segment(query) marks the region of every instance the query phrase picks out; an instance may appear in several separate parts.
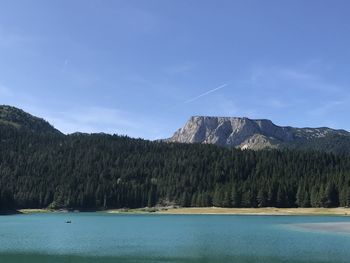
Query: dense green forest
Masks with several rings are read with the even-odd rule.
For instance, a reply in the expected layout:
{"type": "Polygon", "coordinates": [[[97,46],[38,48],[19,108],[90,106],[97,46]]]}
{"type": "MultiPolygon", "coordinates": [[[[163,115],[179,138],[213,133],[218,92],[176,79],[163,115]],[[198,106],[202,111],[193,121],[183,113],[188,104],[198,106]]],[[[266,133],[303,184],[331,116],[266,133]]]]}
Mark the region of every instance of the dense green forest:
{"type": "Polygon", "coordinates": [[[3,211],[19,208],[73,208],[80,209],[138,207],[173,204],[184,206],[260,207],[270,206],[283,207],[330,207],[350,205],[350,156],[318,152],[285,150],[243,151],[235,149],[228,149],[210,145],[193,145],[156,142],[102,134],[75,134],[66,136],[59,133],[39,133],[9,125],[0,125],[0,206],[3,211]]]}

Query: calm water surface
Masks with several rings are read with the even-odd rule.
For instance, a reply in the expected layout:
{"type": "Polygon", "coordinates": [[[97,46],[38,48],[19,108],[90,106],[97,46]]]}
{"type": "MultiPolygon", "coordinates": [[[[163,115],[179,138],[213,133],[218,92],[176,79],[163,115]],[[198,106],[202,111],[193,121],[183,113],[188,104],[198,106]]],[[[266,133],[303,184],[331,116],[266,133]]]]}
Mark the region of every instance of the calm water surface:
{"type": "Polygon", "coordinates": [[[298,229],[292,224],[330,222],[350,222],[350,218],[342,217],[267,216],[195,215],[117,215],[102,213],[54,213],[52,214],[43,214],[0,216],[0,262],[21,262],[25,263],[58,262],[160,262],[185,262],[189,263],[206,262],[264,263],[335,262],[350,262],[350,234],[317,232],[298,229]],[[72,224],[66,224],[65,220],[71,220],[72,224]]]}

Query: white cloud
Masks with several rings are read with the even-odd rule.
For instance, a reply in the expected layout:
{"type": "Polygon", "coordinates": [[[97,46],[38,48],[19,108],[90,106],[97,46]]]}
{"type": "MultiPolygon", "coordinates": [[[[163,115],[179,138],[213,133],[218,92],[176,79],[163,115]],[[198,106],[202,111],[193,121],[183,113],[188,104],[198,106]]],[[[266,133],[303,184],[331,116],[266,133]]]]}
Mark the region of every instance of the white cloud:
{"type": "Polygon", "coordinates": [[[250,105],[254,108],[258,107],[265,118],[269,118],[278,122],[294,126],[329,126],[335,128],[347,128],[344,119],[346,119],[350,103],[350,95],[346,80],[334,79],[337,75],[332,73],[337,69],[333,68],[320,60],[316,60],[297,67],[257,67],[252,70],[248,83],[251,96],[250,105]]]}
{"type": "Polygon", "coordinates": [[[308,113],[309,115],[314,116],[323,116],[328,114],[334,111],[337,111],[342,107],[347,104],[346,101],[337,100],[335,101],[325,102],[324,104],[318,107],[311,109],[308,113]]]}
{"type": "Polygon", "coordinates": [[[311,73],[307,71],[297,69],[280,67],[261,67],[253,70],[250,79],[250,84],[255,87],[263,87],[267,89],[286,89],[288,88],[296,90],[311,90],[323,92],[332,93],[340,92],[344,89],[340,86],[329,82],[320,76],[319,74],[311,73]]]}
{"type": "Polygon", "coordinates": [[[134,114],[117,109],[101,107],[81,107],[77,108],[73,108],[58,112],[48,112],[43,111],[43,117],[61,131],[67,134],[76,132],[97,133],[102,132],[112,134],[127,135],[131,137],[141,137],[149,139],[155,139],[162,138],[164,135],[160,122],[156,123],[153,119],[138,114],[134,114]]]}
{"type": "MultiPolygon", "coordinates": [[[[340,111],[345,104],[345,98],[349,97],[349,91],[344,87],[327,79],[323,76],[324,70],[320,71],[312,71],[309,65],[297,69],[288,67],[260,67],[253,70],[249,82],[253,91],[259,90],[260,98],[256,100],[255,105],[259,105],[271,110],[281,109],[285,109],[289,112],[298,112],[302,111],[313,117],[320,117],[331,112],[340,111]]],[[[318,65],[317,69],[321,68],[318,65]]]]}

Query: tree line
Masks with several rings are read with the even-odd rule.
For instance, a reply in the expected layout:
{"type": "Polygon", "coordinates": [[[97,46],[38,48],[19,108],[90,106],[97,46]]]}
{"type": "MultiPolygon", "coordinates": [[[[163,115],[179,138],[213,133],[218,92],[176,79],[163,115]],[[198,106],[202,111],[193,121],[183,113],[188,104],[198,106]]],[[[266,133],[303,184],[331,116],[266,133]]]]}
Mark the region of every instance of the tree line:
{"type": "Polygon", "coordinates": [[[270,150],[254,151],[222,148],[212,145],[164,143],[130,138],[123,136],[100,134],[74,134],[70,135],[50,134],[40,134],[11,127],[0,125],[0,210],[7,210],[26,208],[62,208],[85,209],[151,207],[157,205],[167,205],[172,204],[187,207],[204,207],[208,206],[229,207],[333,207],[350,205],[350,156],[310,151],[282,150],[270,150]]]}

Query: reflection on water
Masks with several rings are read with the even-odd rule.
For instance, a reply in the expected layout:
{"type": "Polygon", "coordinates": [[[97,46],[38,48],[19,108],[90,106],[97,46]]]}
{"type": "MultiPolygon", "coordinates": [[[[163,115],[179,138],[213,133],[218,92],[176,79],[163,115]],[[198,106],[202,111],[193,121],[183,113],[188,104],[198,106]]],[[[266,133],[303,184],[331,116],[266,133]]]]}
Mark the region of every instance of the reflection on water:
{"type": "Polygon", "coordinates": [[[34,262],[38,263],[47,262],[88,262],[186,262],[190,263],[209,262],[266,263],[292,263],[312,262],[316,263],[337,262],[348,263],[350,242],[350,235],[331,235],[318,232],[294,231],[293,224],[309,224],[331,222],[335,223],[350,222],[348,218],[340,217],[266,216],[192,215],[113,215],[102,213],[81,213],[63,214],[51,214],[19,215],[0,217],[0,262],[34,262]],[[70,220],[72,224],[65,224],[70,220]]]}
{"type": "Polygon", "coordinates": [[[308,223],[294,224],[293,226],[297,228],[304,229],[304,230],[317,231],[333,233],[340,233],[349,235],[350,233],[350,222],[333,222],[331,223],[308,223]]]}

